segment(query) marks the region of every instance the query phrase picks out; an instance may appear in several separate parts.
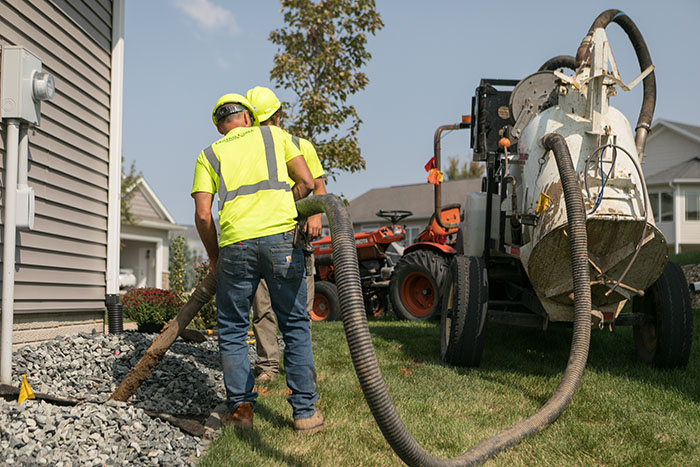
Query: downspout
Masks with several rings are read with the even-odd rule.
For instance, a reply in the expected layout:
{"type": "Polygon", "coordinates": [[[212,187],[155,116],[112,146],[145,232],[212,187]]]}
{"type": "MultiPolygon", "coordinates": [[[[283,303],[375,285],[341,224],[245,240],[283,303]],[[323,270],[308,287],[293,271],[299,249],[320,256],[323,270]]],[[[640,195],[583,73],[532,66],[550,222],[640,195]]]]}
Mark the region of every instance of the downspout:
{"type": "Polygon", "coordinates": [[[680,184],[673,185],[673,182],[669,182],[669,184],[674,190],[674,254],[680,254],[681,230],[681,216],[682,212],[681,207],[682,201],[680,189],[680,184]]]}
{"type": "Polygon", "coordinates": [[[2,287],[2,325],[0,333],[0,383],[5,384],[11,383],[14,300],[15,267],[16,231],[16,200],[20,123],[19,119],[8,119],[6,126],[6,147],[4,205],[3,246],[2,287]]]}
{"type": "Polygon", "coordinates": [[[110,124],[108,202],[107,239],[106,292],[106,303],[108,311],[108,325],[110,333],[121,332],[123,328],[123,321],[121,305],[119,301],[119,285],[121,198],[121,173],[122,139],[124,42],[124,0],[114,0],[112,12],[112,38],[110,108],[110,124]]]}

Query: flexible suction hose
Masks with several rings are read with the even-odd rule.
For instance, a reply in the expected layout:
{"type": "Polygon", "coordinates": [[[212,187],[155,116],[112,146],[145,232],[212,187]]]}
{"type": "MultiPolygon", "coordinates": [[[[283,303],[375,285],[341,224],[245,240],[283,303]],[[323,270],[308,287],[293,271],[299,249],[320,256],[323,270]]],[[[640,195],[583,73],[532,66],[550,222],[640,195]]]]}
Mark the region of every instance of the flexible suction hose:
{"type": "MultiPolygon", "coordinates": [[[[576,56],[576,67],[590,63],[590,49],[593,31],[598,28],[606,28],[612,21],[620,25],[630,39],[638,59],[641,72],[650,66],[652,62],[648,48],[641,33],[635,24],[623,11],[612,9],[603,12],[595,19],[588,33],[579,46],[576,56]]],[[[656,96],[656,87],[655,72],[653,71],[643,79],[643,101],[636,127],[636,148],[640,157],[644,150],[646,137],[651,125],[655,108],[656,96]]]]}
{"type": "Polygon", "coordinates": [[[591,304],[584,205],[576,174],[566,143],[560,135],[547,135],[545,146],[554,152],[564,188],[568,220],[575,302],[574,311],[574,330],[569,361],[561,382],[554,394],[541,409],[532,416],[459,456],[445,460],[436,458],[425,451],[414,439],[399,416],[391,399],[380,371],[371,341],[362,295],[353,230],[349,214],[343,203],[333,195],[314,196],[297,202],[297,209],[303,218],[324,211],[328,217],[331,233],[333,258],[343,323],[353,364],[366,400],[381,431],[392,448],[403,461],[412,466],[454,466],[480,463],[531,434],[540,431],[557,419],[570,402],[579,385],[587,358],[590,335],[590,308],[591,304]]]}
{"type": "Polygon", "coordinates": [[[540,67],[538,71],[552,71],[556,70],[560,68],[567,68],[572,70],[576,70],[576,61],[575,57],[568,55],[560,55],[552,58],[548,60],[540,67]]]}

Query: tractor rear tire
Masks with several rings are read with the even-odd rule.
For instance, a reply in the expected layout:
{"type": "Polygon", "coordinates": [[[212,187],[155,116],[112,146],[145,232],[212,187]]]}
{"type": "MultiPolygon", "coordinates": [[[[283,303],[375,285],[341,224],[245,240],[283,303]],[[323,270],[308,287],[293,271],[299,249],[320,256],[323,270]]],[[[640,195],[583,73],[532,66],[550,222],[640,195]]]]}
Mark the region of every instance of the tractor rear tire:
{"type": "Polygon", "coordinates": [[[390,299],[397,317],[408,320],[424,321],[439,317],[441,288],[447,275],[448,261],[446,257],[430,250],[415,250],[402,257],[395,267],[391,277],[390,288],[390,299]]]}
{"type": "Polygon", "coordinates": [[[327,281],[319,281],[315,283],[315,290],[313,306],[311,317],[312,321],[337,321],[340,317],[340,307],[337,288],[334,283],[327,281]]]}
{"type": "Polygon", "coordinates": [[[668,262],[662,274],[652,286],[646,291],[644,296],[638,296],[633,299],[633,312],[646,314],[646,322],[633,326],[633,332],[637,355],[640,361],[662,368],[684,367],[688,363],[691,349],[693,329],[693,314],[687,280],[680,266],[675,263],[668,262]]]}
{"type": "Polygon", "coordinates": [[[478,257],[457,255],[451,261],[449,274],[444,288],[447,292],[442,306],[441,321],[440,355],[442,360],[451,365],[467,367],[479,367],[482,358],[488,305],[488,282],[487,271],[483,259],[478,257]]]}

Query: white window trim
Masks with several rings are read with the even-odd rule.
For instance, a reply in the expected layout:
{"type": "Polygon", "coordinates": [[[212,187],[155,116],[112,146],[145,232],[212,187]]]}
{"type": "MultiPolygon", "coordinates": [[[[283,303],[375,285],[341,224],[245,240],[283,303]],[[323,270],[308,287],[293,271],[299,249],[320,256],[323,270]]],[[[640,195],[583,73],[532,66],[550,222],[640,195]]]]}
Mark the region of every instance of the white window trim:
{"type": "Polygon", "coordinates": [[[122,138],[123,94],[124,44],[124,0],[114,0],[112,7],[112,33],[110,107],[109,149],[108,206],[107,229],[106,294],[119,294],[119,280],[120,258],[119,254],[121,211],[121,172],[122,138]]]}

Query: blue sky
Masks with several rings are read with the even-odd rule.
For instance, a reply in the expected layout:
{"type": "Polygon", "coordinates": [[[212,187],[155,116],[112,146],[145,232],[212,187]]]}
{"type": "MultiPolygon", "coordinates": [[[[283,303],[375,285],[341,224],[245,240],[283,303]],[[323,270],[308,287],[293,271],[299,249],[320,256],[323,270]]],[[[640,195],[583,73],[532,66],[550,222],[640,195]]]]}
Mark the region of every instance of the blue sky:
{"type": "MultiPolygon", "coordinates": [[[[545,60],[559,54],[573,54],[595,17],[609,7],[624,10],[635,22],[646,39],[656,69],[658,94],[655,118],[700,125],[700,104],[697,24],[700,19],[700,3],[696,0],[657,2],[591,0],[584,2],[524,1],[479,2],[465,1],[377,0],[377,7],[386,25],[376,36],[369,36],[368,49],[374,57],[365,69],[371,81],[367,88],[349,99],[364,121],[358,137],[367,168],[354,174],[342,173],[328,184],[328,191],[352,199],[373,188],[426,182],[423,166],[432,155],[432,137],[438,125],[458,122],[463,114],[469,113],[471,97],[481,78],[520,79],[536,71],[545,60]]],[[[267,39],[271,30],[284,26],[279,3],[270,0],[248,1],[198,0],[143,0],[126,2],[123,149],[127,165],[134,162],[178,224],[192,224],[194,206],[190,194],[194,162],[199,152],[219,137],[210,119],[213,104],[225,92],[244,92],[255,85],[274,87],[268,76],[276,49],[267,39]]],[[[630,82],[640,72],[633,50],[622,30],[614,23],[606,30],[624,82],[630,82]]],[[[610,104],[620,109],[635,123],[641,101],[641,85],[630,92],[619,91],[610,104]]],[[[444,136],[442,157],[470,155],[467,130],[444,136]]],[[[293,93],[280,89],[276,93],[284,100],[295,100],[293,93]]],[[[403,209],[392,205],[384,209],[403,209]]]]}

